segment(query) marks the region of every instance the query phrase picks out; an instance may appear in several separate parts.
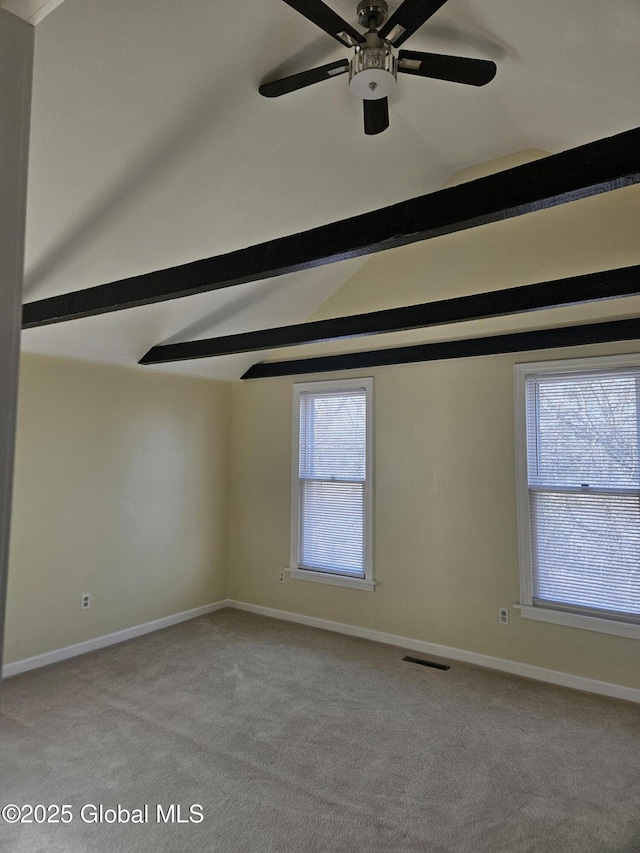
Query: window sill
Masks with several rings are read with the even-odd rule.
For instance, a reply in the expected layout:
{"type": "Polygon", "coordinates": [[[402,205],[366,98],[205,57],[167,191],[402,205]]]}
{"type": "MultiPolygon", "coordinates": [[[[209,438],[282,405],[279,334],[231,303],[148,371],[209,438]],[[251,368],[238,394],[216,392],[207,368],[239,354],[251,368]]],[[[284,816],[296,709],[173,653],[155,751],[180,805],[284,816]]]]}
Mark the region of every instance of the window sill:
{"type": "Polygon", "coordinates": [[[374,580],[359,578],[352,578],[340,575],[300,569],[296,568],[288,568],[289,577],[295,579],[340,586],[369,591],[374,591],[376,582],[374,580]]]}
{"type": "Polygon", "coordinates": [[[525,605],[517,604],[513,606],[520,611],[523,618],[552,623],[627,637],[640,639],[640,625],[615,621],[593,616],[589,616],[525,605]]]}

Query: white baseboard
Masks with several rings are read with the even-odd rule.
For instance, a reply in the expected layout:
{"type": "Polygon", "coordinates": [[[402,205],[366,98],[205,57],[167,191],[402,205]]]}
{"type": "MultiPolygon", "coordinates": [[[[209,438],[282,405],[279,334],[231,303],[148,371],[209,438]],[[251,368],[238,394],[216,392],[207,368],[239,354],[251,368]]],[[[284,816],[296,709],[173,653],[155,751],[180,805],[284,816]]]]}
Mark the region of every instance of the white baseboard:
{"type": "Polygon", "coordinates": [[[38,655],[7,664],[2,667],[2,677],[7,678],[34,669],[45,666],[112,645],[183,622],[229,606],[226,600],[217,602],[174,614],[149,622],[38,655]]]}
{"type": "Polygon", "coordinates": [[[634,702],[640,704],[640,689],[597,680],[487,655],[324,619],[271,608],[231,599],[225,599],[214,603],[179,613],[39,655],[7,664],[1,669],[4,678],[45,666],[159,630],[227,607],[374,641],[410,650],[472,664],[557,685],[634,702]]]}
{"type": "Polygon", "coordinates": [[[625,700],[640,703],[640,689],[565,673],[537,666],[396,635],[323,619],[229,599],[226,606],[274,618],[293,622],[400,647],[405,649],[459,661],[557,685],[625,700]]]}

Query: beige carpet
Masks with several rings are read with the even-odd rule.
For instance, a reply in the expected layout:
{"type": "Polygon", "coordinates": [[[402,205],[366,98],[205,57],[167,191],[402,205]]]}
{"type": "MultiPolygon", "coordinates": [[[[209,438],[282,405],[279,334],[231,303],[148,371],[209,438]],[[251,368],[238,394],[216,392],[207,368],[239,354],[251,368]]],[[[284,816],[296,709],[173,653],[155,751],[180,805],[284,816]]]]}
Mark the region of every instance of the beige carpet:
{"type": "Polygon", "coordinates": [[[0,723],[0,804],[69,804],[70,824],[0,824],[0,849],[9,853],[120,851],[267,853],[271,851],[369,853],[640,853],[640,707],[455,663],[446,672],[403,662],[400,649],[228,610],[6,681],[0,723]],[[118,805],[129,810],[149,806],[146,824],[93,823],[93,805],[115,810],[118,805]],[[180,820],[191,818],[201,823],[161,823],[171,804],[181,805],[180,820]]]}

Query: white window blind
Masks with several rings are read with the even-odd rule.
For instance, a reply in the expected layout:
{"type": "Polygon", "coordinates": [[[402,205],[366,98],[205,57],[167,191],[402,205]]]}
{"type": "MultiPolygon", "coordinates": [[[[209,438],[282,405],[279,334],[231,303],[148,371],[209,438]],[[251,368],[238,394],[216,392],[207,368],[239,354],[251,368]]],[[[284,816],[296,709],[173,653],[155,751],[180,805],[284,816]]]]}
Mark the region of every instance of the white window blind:
{"type": "Polygon", "coordinates": [[[528,375],[526,381],[526,437],[531,560],[531,605],[640,623],[640,481],[639,448],[640,370],[626,368],[616,370],[528,375]]]}
{"type": "Polygon", "coordinates": [[[366,387],[326,388],[324,383],[318,383],[323,388],[301,391],[299,395],[298,510],[298,567],[359,578],[366,577],[367,561],[366,549],[367,475],[367,396],[366,387]]]}

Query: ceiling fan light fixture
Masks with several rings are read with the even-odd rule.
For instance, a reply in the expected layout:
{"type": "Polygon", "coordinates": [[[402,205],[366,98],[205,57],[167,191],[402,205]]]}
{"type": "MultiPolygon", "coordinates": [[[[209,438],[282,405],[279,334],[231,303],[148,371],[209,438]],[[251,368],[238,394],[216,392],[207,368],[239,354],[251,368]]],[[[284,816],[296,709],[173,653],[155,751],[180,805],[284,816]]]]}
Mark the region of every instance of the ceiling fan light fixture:
{"type": "Polygon", "coordinates": [[[377,100],[387,97],[395,90],[397,79],[397,62],[390,49],[386,46],[379,48],[364,48],[357,50],[350,63],[349,70],[349,86],[353,94],[364,100],[377,100]]]}

